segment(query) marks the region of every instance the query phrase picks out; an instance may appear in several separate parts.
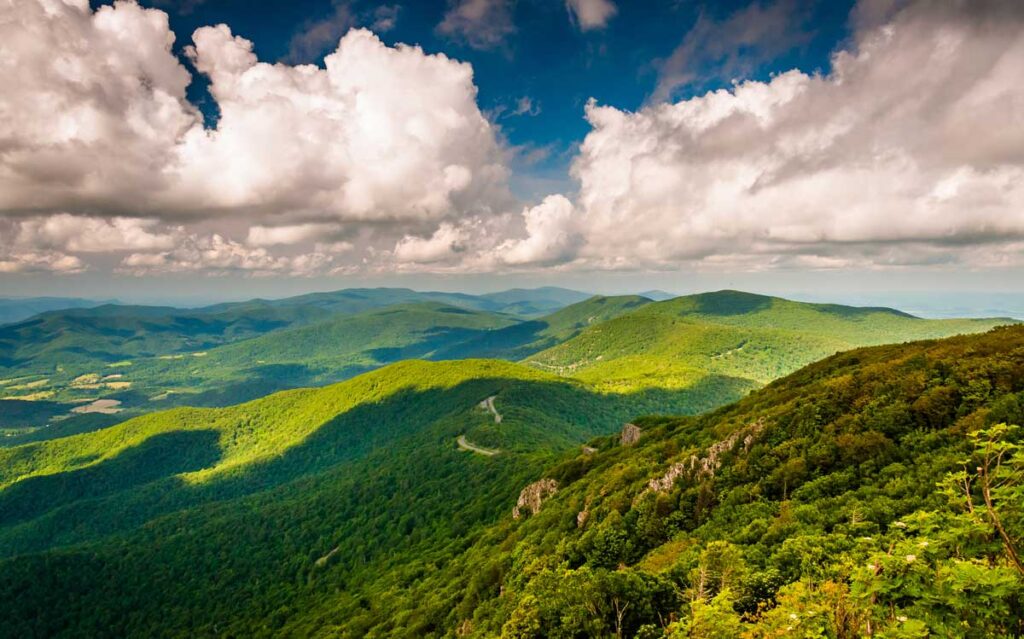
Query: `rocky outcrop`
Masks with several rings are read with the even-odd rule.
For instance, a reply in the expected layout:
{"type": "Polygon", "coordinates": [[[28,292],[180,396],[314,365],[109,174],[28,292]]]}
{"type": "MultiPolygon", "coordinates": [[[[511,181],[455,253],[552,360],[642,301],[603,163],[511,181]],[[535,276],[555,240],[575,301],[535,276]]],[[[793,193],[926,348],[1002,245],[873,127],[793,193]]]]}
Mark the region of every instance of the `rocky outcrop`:
{"type": "Polygon", "coordinates": [[[578,528],[583,528],[588,520],[590,516],[589,505],[590,507],[590,498],[588,497],[585,502],[584,507],[577,515],[576,519],[578,528]]]}
{"type": "Polygon", "coordinates": [[[595,454],[597,451],[597,449],[591,446],[583,445],[581,448],[582,454],[589,456],[595,454]]]}
{"type": "Polygon", "coordinates": [[[556,493],[558,489],[558,482],[550,478],[545,478],[532,483],[528,485],[521,491],[515,507],[513,510],[513,518],[518,520],[524,513],[535,514],[539,511],[543,502],[548,498],[556,493]]]}
{"type": "Polygon", "coordinates": [[[642,432],[640,428],[634,424],[628,423],[623,426],[620,438],[620,444],[627,447],[636,444],[640,439],[642,432]]]}
{"type": "Polygon", "coordinates": [[[722,458],[724,454],[732,451],[742,442],[743,452],[748,452],[752,444],[765,428],[764,419],[760,419],[738,430],[725,439],[710,446],[704,456],[693,455],[686,460],[672,464],[663,476],[649,480],[647,489],[651,491],[669,492],[680,478],[693,480],[709,477],[713,477],[722,464],[722,458]]]}

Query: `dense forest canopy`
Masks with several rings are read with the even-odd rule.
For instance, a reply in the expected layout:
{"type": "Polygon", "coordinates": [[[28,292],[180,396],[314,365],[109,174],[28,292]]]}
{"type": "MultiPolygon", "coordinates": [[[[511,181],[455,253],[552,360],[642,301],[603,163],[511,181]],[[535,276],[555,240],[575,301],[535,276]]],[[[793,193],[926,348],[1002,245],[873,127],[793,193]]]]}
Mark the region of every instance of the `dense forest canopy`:
{"type": "Polygon", "coordinates": [[[487,361],[400,364],[321,390],[293,391],[229,409],[176,409],[84,435],[6,449],[0,504],[0,586],[8,636],[276,636],[735,637],[818,636],[831,637],[1018,636],[1024,591],[1020,561],[1024,524],[1020,423],[1024,423],[1024,328],[1008,327],[979,335],[854,350],[812,364],[724,408],[686,418],[634,417],[658,411],[666,389],[616,395],[520,365],[487,361]]]}

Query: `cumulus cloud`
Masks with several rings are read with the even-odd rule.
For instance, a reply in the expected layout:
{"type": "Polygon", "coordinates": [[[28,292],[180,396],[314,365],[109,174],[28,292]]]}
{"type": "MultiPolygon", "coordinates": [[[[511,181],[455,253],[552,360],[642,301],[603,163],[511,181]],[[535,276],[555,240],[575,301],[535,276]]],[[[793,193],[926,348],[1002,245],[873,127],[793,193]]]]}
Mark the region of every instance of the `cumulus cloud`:
{"type": "Polygon", "coordinates": [[[656,265],[719,256],[747,256],[764,263],[785,255],[811,260],[838,256],[852,263],[883,264],[886,245],[912,259],[924,245],[930,255],[967,255],[966,247],[1024,238],[1024,84],[1024,5],[983,0],[972,4],[917,2],[897,11],[889,22],[857,33],[855,47],[835,54],[829,76],[790,71],[765,82],[750,82],[674,103],[653,104],[633,113],[590,103],[585,113],[592,127],[571,170],[580,183],[579,214],[587,238],[581,254],[596,262],[616,254],[625,265],[656,265]]]}
{"type": "Polygon", "coordinates": [[[539,205],[524,210],[523,215],[527,238],[506,240],[494,250],[493,256],[499,263],[507,265],[544,265],[565,262],[573,257],[581,242],[580,228],[576,228],[580,221],[575,214],[573,203],[561,195],[552,195],[545,198],[539,205]]]}
{"type": "Polygon", "coordinates": [[[250,246],[265,247],[280,245],[293,245],[316,239],[322,239],[338,232],[340,227],[334,224],[308,223],[307,224],[291,225],[273,227],[259,226],[251,227],[248,232],[247,242],[250,246]]]}
{"type": "MultiPolygon", "coordinates": [[[[357,236],[360,228],[372,228],[390,239],[470,216],[499,215],[512,207],[504,149],[492,124],[479,111],[471,66],[406,44],[389,48],[368,30],[354,29],[337,39],[350,20],[346,3],[339,1],[328,21],[311,23],[296,42],[296,57],[315,57],[314,49],[333,40],[338,48],[324,59],[324,67],[260,62],[251,43],[222,25],[197,29],[185,51],[197,70],[206,76],[220,115],[215,128],[206,129],[201,114],[185,97],[192,76],[173,52],[174,38],[165,13],[122,0],[92,11],[87,0],[18,0],[0,4],[0,213],[0,218],[24,220],[19,242],[23,250],[61,250],[74,252],[135,251],[140,265],[147,253],[164,256],[163,268],[180,269],[170,248],[187,235],[207,238],[191,242],[199,253],[210,233],[184,232],[191,225],[253,227],[245,243],[249,249],[313,242],[339,246],[340,235],[357,236]]],[[[367,15],[384,28],[398,16],[394,7],[367,15]]]]}
{"type": "Polygon", "coordinates": [[[263,248],[253,248],[217,234],[206,236],[190,235],[172,250],[155,253],[132,253],[122,260],[119,270],[123,273],[140,276],[158,274],[199,272],[216,275],[235,273],[258,276],[279,274],[288,275],[310,275],[319,272],[333,261],[333,256],[321,253],[313,253],[290,257],[273,255],[263,248]]]}
{"type": "Polygon", "coordinates": [[[468,229],[443,222],[431,236],[425,237],[406,235],[396,244],[393,255],[396,260],[401,263],[416,263],[427,264],[451,260],[465,254],[467,250],[466,244],[469,239],[468,229]]]}
{"type": "Polygon", "coordinates": [[[53,215],[36,217],[19,222],[15,245],[37,249],[53,249],[72,252],[104,252],[137,250],[164,250],[173,247],[183,231],[179,228],[158,229],[158,220],[119,217],[111,218],[92,218],[61,213],[53,215]]]}
{"type": "Polygon", "coordinates": [[[78,273],[86,270],[86,265],[80,258],[55,251],[36,252],[32,251],[20,251],[6,252],[0,249],[0,273],[10,274],[15,273],[48,272],[66,274],[78,273]]]}
{"type": "Polygon", "coordinates": [[[221,115],[216,131],[191,129],[180,146],[182,181],[205,195],[209,206],[242,209],[302,210],[345,221],[403,220],[433,220],[502,206],[507,199],[506,172],[492,127],[477,108],[471,67],[440,55],[427,55],[417,47],[388,47],[367,30],[351,30],[341,41],[337,51],[325,57],[325,69],[258,63],[249,42],[222,26],[197,29],[189,53],[199,70],[208,75],[221,115]]]}
{"type": "MultiPolygon", "coordinates": [[[[471,66],[409,45],[387,46],[368,30],[349,30],[320,66],[261,63],[252,44],[223,25],[196,29],[186,55],[207,79],[220,116],[212,129],[185,96],[191,75],[175,55],[165,13],[124,1],[92,10],[86,0],[16,0],[0,6],[0,272],[79,272],[112,251],[127,274],[184,272],[302,275],[370,270],[480,270],[534,268],[671,268],[698,263],[722,269],[890,267],[966,263],[986,268],[1024,263],[1024,4],[1001,1],[862,0],[850,17],[855,33],[848,47],[835,53],[827,75],[794,70],[677,101],[669,98],[680,86],[694,86],[693,55],[743,76],[745,67],[719,40],[773,56],[772,34],[798,0],[763,1],[722,20],[703,19],[664,66],[656,98],[634,113],[590,102],[584,111],[591,128],[571,166],[579,194],[551,196],[524,208],[509,195],[507,162],[513,152],[479,109],[471,66]]],[[[452,1],[441,31],[459,37],[503,38],[512,31],[511,0],[452,1]],[[496,26],[492,37],[468,34],[496,26]]],[[[580,28],[597,28],[614,14],[614,3],[580,1],[568,2],[580,28]]],[[[538,105],[524,97],[507,113],[536,114],[538,105]]]]}
{"type": "Polygon", "coordinates": [[[437,28],[438,33],[459,40],[476,49],[492,49],[502,44],[507,36],[515,32],[512,14],[514,0],[454,0],[437,28]]]}
{"type": "Polygon", "coordinates": [[[87,1],[49,2],[17,0],[0,4],[0,118],[0,211],[14,212],[66,210],[77,213],[127,213],[151,194],[165,192],[172,184],[167,172],[175,165],[177,141],[200,121],[199,114],[184,98],[191,77],[171,51],[174,38],[165,13],[124,2],[91,11],[87,1]]]}
{"type": "Polygon", "coordinates": [[[205,130],[200,114],[184,97],[191,76],[171,51],[174,38],[164,13],[124,1],[92,11],[86,1],[65,3],[21,0],[0,6],[0,76],[6,89],[0,95],[0,211],[15,213],[65,211],[73,214],[196,217],[237,214],[268,217],[293,212],[345,221],[432,220],[508,206],[507,173],[495,131],[477,107],[471,67],[442,55],[428,55],[415,46],[388,47],[367,30],[350,30],[320,67],[260,63],[249,40],[235,36],[226,25],[198,28],[187,51],[197,69],[208,77],[220,114],[216,129],[205,130]]]}
{"type": "Polygon", "coordinates": [[[610,19],[617,13],[617,6],[610,0],[566,0],[566,6],[582,31],[604,28],[610,19]]]}

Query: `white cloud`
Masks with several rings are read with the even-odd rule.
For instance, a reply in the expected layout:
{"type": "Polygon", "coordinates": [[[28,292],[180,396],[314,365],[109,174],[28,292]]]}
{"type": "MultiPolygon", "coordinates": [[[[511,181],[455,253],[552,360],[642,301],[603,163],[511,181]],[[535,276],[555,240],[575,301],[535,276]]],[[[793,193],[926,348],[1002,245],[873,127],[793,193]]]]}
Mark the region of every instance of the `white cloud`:
{"type": "Polygon", "coordinates": [[[220,114],[216,130],[205,130],[200,114],[184,97],[191,76],[170,50],[174,39],[165,14],[123,1],[91,11],[87,4],[18,0],[0,6],[0,125],[0,213],[52,212],[189,219],[231,214],[270,218],[292,213],[356,223],[386,221],[434,221],[508,207],[507,172],[494,129],[477,107],[471,67],[442,55],[428,55],[415,46],[388,47],[367,30],[349,30],[323,68],[258,62],[250,41],[234,36],[225,25],[197,29],[187,53],[207,77],[220,114]]]}
{"type": "Polygon", "coordinates": [[[431,236],[425,238],[412,235],[407,235],[398,241],[393,252],[394,258],[401,263],[420,263],[427,264],[451,260],[467,253],[467,242],[469,238],[469,234],[465,228],[455,226],[449,223],[442,223],[431,236]]]}
{"type": "Polygon", "coordinates": [[[77,213],[129,213],[136,205],[169,188],[167,171],[174,164],[176,143],[186,131],[198,124],[198,113],[184,98],[190,76],[171,51],[173,36],[164,13],[124,2],[91,11],[86,0],[73,2],[10,0],[0,4],[0,143],[0,212],[68,210],[77,213]]]}
{"type": "Polygon", "coordinates": [[[568,199],[561,195],[552,195],[545,198],[540,205],[523,210],[527,238],[517,240],[506,240],[494,250],[494,257],[499,263],[507,265],[537,265],[552,264],[567,261],[573,257],[581,241],[578,224],[573,205],[568,199]]]}
{"type": "Polygon", "coordinates": [[[998,252],[999,243],[1024,238],[1024,83],[1024,6],[984,1],[972,5],[918,2],[897,13],[889,23],[856,34],[856,48],[835,54],[831,75],[819,76],[790,71],[765,82],[748,82],[672,104],[651,105],[632,113],[590,103],[585,114],[592,127],[572,168],[581,185],[578,205],[587,243],[579,253],[595,263],[617,255],[622,266],[661,265],[722,255],[760,256],[762,263],[780,255],[801,255],[806,259],[839,256],[861,263],[883,263],[886,245],[913,256],[912,246],[928,245],[933,254],[968,257],[964,247],[989,243],[998,252]]]}
{"type": "Polygon", "coordinates": [[[334,261],[332,256],[317,252],[291,257],[273,255],[263,248],[253,248],[217,234],[206,236],[190,235],[172,250],[156,253],[133,253],[122,260],[119,270],[124,273],[140,276],[157,274],[195,272],[216,275],[235,273],[254,275],[311,275],[322,271],[334,261]]]}
{"type": "Polygon", "coordinates": [[[221,115],[216,131],[191,130],[181,147],[183,182],[206,194],[210,206],[242,209],[303,210],[346,221],[401,220],[434,220],[503,206],[507,200],[506,173],[493,129],[477,108],[471,67],[440,55],[426,55],[417,47],[388,47],[366,30],[351,30],[342,40],[337,51],[326,57],[324,70],[308,66],[293,67],[257,63],[250,43],[222,27],[197,29],[190,54],[200,70],[209,75],[221,115]]]}
{"type": "MultiPolygon", "coordinates": [[[[786,47],[770,37],[786,19],[787,0],[760,3],[721,21],[703,20],[661,69],[659,101],[632,113],[590,103],[585,115],[592,128],[572,165],[579,196],[551,196],[514,217],[506,164],[512,153],[478,108],[471,66],[406,45],[388,47],[368,30],[350,30],[320,66],[260,63],[251,44],[222,25],[197,29],[187,53],[207,79],[220,116],[215,129],[204,129],[202,115],[185,97],[191,75],[173,52],[166,14],[124,1],[92,10],[84,0],[0,0],[0,272],[77,272],[103,262],[104,252],[129,253],[119,268],[131,273],[189,272],[303,275],[377,269],[455,271],[549,267],[612,269],[694,266],[725,269],[890,267],[964,263],[986,268],[1024,262],[1024,4],[993,0],[966,2],[863,0],[850,17],[856,31],[848,50],[836,52],[828,75],[791,71],[672,103],[666,97],[694,80],[690,63],[694,54],[743,76],[746,64],[730,54],[727,40],[770,57],[786,47]]],[[[496,47],[512,30],[512,0],[453,1],[440,32],[496,47]]],[[[614,3],[578,1],[567,3],[580,28],[598,28],[614,15],[614,3]]],[[[504,114],[536,114],[538,104],[525,97],[504,114]]]]}
{"type": "Polygon", "coordinates": [[[308,223],[307,224],[280,226],[275,227],[253,226],[248,230],[247,244],[259,247],[266,247],[278,245],[293,245],[316,239],[320,239],[338,232],[340,226],[332,224],[308,223]]]}
{"type": "Polygon", "coordinates": [[[604,28],[610,19],[617,13],[617,6],[610,0],[566,0],[566,5],[582,31],[604,28]]]}
{"type": "Polygon", "coordinates": [[[62,213],[23,220],[19,224],[15,242],[18,246],[36,249],[53,249],[72,252],[94,252],[164,250],[174,246],[182,232],[180,228],[157,230],[158,220],[119,217],[109,218],[92,218],[62,213]]]}
{"type": "Polygon", "coordinates": [[[75,256],[53,251],[45,251],[41,252],[27,251],[5,252],[0,250],[0,273],[15,273],[48,272],[67,274],[78,273],[86,270],[86,266],[82,260],[75,256]]]}

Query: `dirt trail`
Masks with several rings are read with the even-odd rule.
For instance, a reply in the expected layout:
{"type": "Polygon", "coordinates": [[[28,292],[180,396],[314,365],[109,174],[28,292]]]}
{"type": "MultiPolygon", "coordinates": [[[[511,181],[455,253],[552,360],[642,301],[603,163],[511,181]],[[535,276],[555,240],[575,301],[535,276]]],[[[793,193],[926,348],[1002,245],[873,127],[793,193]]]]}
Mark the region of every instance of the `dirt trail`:
{"type": "Polygon", "coordinates": [[[491,396],[480,402],[479,406],[483,409],[490,411],[493,414],[495,423],[499,425],[502,421],[502,415],[497,410],[494,403],[496,396],[491,396]]]}
{"type": "Polygon", "coordinates": [[[465,450],[487,456],[494,456],[500,453],[501,451],[497,449],[487,449],[473,444],[466,439],[465,435],[462,435],[457,438],[457,443],[460,449],[465,450]]]}

